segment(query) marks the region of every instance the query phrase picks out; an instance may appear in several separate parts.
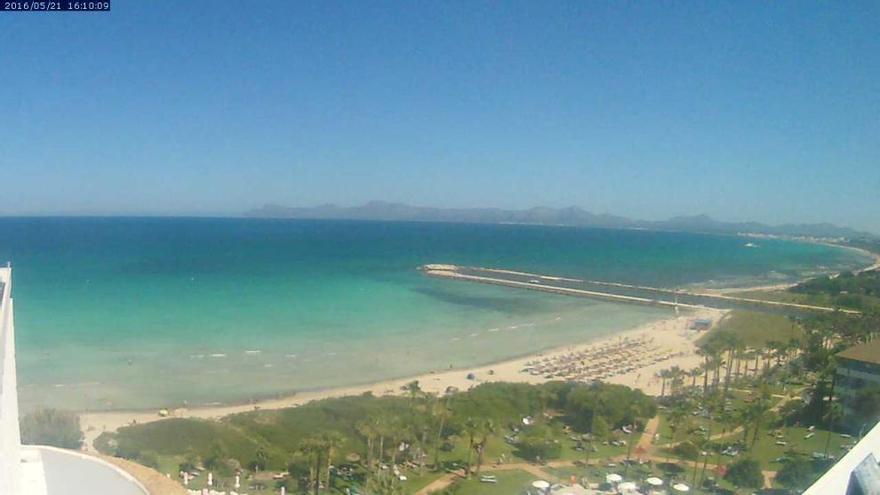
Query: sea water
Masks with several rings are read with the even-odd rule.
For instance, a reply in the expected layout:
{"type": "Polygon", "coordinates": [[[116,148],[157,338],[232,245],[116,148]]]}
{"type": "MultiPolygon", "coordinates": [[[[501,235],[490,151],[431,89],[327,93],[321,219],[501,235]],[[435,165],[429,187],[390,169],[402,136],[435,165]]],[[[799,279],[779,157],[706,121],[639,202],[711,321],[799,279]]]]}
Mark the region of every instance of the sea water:
{"type": "Polygon", "coordinates": [[[612,303],[424,277],[416,268],[427,263],[455,263],[666,287],[747,285],[786,282],[812,274],[857,268],[871,261],[857,252],[821,245],[786,241],[685,233],[511,225],[186,218],[4,218],[0,220],[0,259],[13,261],[20,397],[24,409],[47,406],[75,409],[121,409],[240,402],[310,389],[370,382],[422,372],[482,364],[590,339],[671,315],[666,309],[612,303]]]}

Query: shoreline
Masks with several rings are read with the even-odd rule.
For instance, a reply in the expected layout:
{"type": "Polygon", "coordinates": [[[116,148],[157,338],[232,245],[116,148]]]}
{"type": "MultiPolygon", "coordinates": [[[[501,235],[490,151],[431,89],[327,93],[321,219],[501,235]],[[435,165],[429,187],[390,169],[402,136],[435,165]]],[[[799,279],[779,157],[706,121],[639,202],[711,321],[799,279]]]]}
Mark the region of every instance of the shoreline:
{"type": "MultiPolygon", "coordinates": [[[[714,294],[723,295],[755,291],[770,291],[787,290],[816,276],[804,278],[795,282],[788,282],[784,283],[755,286],[720,288],[714,289],[701,289],[700,291],[709,294],[714,294]]],[[[852,273],[857,275],[862,273],[880,269],[880,253],[875,253],[866,249],[854,246],[848,246],[829,242],[817,241],[802,241],[805,242],[810,242],[821,245],[854,251],[864,255],[872,259],[873,263],[861,268],[852,270],[852,273]]],[[[830,273],[824,274],[833,278],[838,276],[843,272],[828,272],[830,273]]]]}
{"type": "Polygon", "coordinates": [[[831,243],[827,243],[827,245],[839,247],[849,249],[854,251],[859,252],[873,259],[874,263],[866,267],[852,271],[856,274],[862,273],[875,270],[880,270],[880,253],[875,253],[864,248],[853,246],[845,246],[831,243]]]}
{"type": "Polygon", "coordinates": [[[569,355],[621,342],[625,339],[650,339],[665,359],[607,378],[603,382],[625,385],[639,389],[650,395],[659,395],[661,383],[654,375],[658,371],[675,365],[685,369],[699,365],[701,359],[696,353],[695,339],[705,333],[687,329],[692,319],[708,318],[713,320],[713,327],[728,311],[707,308],[685,312],[673,317],[660,319],[626,330],[578,343],[574,343],[542,351],[531,352],[490,364],[463,368],[435,370],[415,375],[365,384],[319,389],[297,392],[281,397],[245,403],[168,410],[168,415],[164,417],[156,410],[101,411],[80,413],[81,427],[84,432],[84,450],[94,451],[93,441],[104,431],[111,432],[132,424],[142,424],[173,418],[185,418],[214,420],[233,414],[261,410],[269,410],[295,407],[317,400],[370,393],[376,396],[402,394],[401,387],[416,379],[424,392],[443,395],[450,386],[462,391],[482,383],[497,382],[539,383],[562,379],[531,375],[521,371],[528,362],[538,359],[564,359],[569,355]],[[475,379],[467,379],[472,373],[475,379]]]}
{"type": "MultiPolygon", "coordinates": [[[[689,320],[701,318],[713,319],[713,327],[730,312],[706,307],[688,310],[679,316],[660,319],[629,329],[584,341],[576,342],[545,350],[533,351],[488,364],[451,369],[431,370],[423,373],[362,384],[294,391],[283,396],[225,405],[202,406],[169,410],[167,416],[160,416],[157,409],[145,409],[81,412],[80,417],[85,437],[84,450],[94,451],[93,442],[104,431],[115,431],[124,426],[147,423],[173,418],[189,418],[215,420],[229,415],[257,410],[269,410],[295,407],[318,400],[370,393],[377,396],[403,393],[400,387],[414,380],[418,381],[423,391],[439,395],[444,394],[449,387],[466,390],[481,383],[497,382],[540,383],[555,380],[520,372],[528,362],[547,358],[554,359],[618,341],[646,336],[654,339],[669,352],[671,357],[661,362],[645,366],[602,380],[607,383],[626,385],[652,395],[659,395],[661,384],[654,375],[658,371],[674,366],[686,369],[700,365],[701,358],[696,354],[695,339],[704,333],[687,329],[689,320]],[[467,378],[469,373],[475,374],[474,381],[467,378]]],[[[724,294],[732,292],[785,290],[801,282],[759,286],[702,290],[708,293],[724,294]]],[[[853,272],[858,273],[880,269],[880,255],[862,248],[817,241],[812,241],[819,244],[856,251],[872,258],[874,263],[853,272]]]]}

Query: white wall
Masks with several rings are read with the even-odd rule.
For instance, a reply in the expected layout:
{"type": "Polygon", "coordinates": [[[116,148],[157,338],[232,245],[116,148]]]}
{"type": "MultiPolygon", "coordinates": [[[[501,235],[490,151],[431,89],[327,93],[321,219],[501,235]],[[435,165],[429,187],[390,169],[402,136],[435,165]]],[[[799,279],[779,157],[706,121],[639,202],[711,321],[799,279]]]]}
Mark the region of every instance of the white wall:
{"type": "Polygon", "coordinates": [[[0,272],[0,281],[4,284],[2,300],[0,300],[0,493],[14,495],[19,495],[21,453],[15,356],[14,326],[12,293],[11,267],[1,267],[0,272]]]}

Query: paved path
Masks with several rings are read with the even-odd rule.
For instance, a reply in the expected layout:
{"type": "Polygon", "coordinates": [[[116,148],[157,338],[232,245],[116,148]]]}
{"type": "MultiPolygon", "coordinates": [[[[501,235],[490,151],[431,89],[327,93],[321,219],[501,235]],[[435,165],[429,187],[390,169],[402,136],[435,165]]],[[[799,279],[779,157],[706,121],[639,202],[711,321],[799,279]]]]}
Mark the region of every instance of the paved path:
{"type": "Polygon", "coordinates": [[[655,416],[648,421],[646,425],[643,433],[635,449],[641,448],[646,452],[650,452],[652,448],[655,435],[659,426],[660,416],[655,416]]]}

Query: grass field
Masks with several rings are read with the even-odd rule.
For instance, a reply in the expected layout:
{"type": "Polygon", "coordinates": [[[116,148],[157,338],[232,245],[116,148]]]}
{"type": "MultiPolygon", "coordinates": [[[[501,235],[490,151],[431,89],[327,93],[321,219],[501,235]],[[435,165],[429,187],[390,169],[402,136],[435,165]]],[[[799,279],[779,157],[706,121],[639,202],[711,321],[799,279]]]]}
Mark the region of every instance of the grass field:
{"type": "Polygon", "coordinates": [[[823,294],[814,294],[798,293],[785,290],[747,290],[749,291],[735,292],[729,295],[740,297],[770,301],[821,306],[835,306],[835,300],[832,296],[823,294]]]}
{"type": "Polygon", "coordinates": [[[532,482],[536,480],[535,475],[519,470],[512,470],[510,471],[498,471],[490,474],[496,477],[497,483],[488,483],[482,482],[477,478],[456,482],[449,490],[457,495],[517,495],[529,488],[532,482]]]}
{"type": "Polygon", "coordinates": [[[729,295],[747,298],[770,301],[830,307],[837,307],[861,310],[867,307],[880,307],[880,298],[861,295],[854,296],[848,295],[835,295],[824,293],[803,293],[784,290],[752,290],[732,293],[729,295]]]}
{"type": "Polygon", "coordinates": [[[749,347],[758,348],[764,347],[768,342],[775,341],[786,342],[793,338],[800,338],[803,334],[802,330],[794,323],[786,317],[781,315],[743,310],[734,310],[712,330],[697,340],[698,345],[714,333],[725,331],[735,334],[749,347]]]}
{"type": "Polygon", "coordinates": [[[831,433],[830,438],[826,430],[815,429],[810,439],[805,438],[811,433],[807,428],[793,427],[780,429],[780,439],[766,432],[761,434],[757,442],[750,452],[752,457],[773,470],[778,469],[779,464],[774,460],[796,453],[810,456],[814,452],[823,453],[827,440],[828,444],[828,454],[838,458],[847,451],[842,446],[855,444],[855,440],[851,438],[845,438],[836,433],[831,433]],[[777,445],[777,442],[783,442],[787,445],[777,445]]]}

